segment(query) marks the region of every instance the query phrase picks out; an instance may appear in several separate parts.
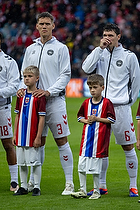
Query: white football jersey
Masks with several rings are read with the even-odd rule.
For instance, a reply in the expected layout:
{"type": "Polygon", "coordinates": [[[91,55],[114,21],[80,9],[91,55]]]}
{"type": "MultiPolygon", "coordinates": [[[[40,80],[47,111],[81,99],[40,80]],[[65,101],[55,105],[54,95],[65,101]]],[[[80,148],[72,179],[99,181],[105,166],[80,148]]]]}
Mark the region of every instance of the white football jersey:
{"type": "Polygon", "coordinates": [[[14,95],[15,95],[18,89],[20,80],[20,76],[18,66],[15,60],[8,55],[6,54],[2,51],[0,51],[0,106],[2,106],[8,103],[10,103],[10,97],[14,95]]]}

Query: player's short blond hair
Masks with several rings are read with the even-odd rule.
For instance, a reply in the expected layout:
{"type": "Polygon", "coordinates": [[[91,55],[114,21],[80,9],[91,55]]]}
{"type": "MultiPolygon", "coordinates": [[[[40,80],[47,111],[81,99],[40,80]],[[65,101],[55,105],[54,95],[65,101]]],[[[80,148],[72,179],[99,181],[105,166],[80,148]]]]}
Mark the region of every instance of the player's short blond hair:
{"type": "Polygon", "coordinates": [[[104,79],[102,75],[96,74],[92,74],[88,76],[87,80],[87,84],[90,85],[98,85],[103,86],[104,84],[104,79]]]}
{"type": "Polygon", "coordinates": [[[39,71],[38,67],[32,65],[27,67],[26,67],[23,72],[23,76],[24,74],[25,73],[33,73],[36,77],[39,76],[39,71]]]}

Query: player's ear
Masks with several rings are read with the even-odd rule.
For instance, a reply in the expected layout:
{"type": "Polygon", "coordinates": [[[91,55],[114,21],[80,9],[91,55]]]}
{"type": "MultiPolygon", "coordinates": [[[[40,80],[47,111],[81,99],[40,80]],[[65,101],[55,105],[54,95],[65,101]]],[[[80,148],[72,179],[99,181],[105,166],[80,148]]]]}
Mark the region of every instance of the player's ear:
{"type": "Polygon", "coordinates": [[[55,24],[53,22],[53,30],[55,28],[55,24]]]}
{"type": "Polygon", "coordinates": [[[105,85],[102,85],[102,89],[103,91],[105,87],[103,86],[105,85]]]}
{"type": "Polygon", "coordinates": [[[36,29],[38,30],[38,22],[36,25],[36,29]]]}
{"type": "Polygon", "coordinates": [[[118,42],[120,40],[121,36],[121,34],[119,34],[118,37],[118,42]]]}
{"type": "Polygon", "coordinates": [[[39,76],[36,77],[36,83],[39,79],[39,76]]]}

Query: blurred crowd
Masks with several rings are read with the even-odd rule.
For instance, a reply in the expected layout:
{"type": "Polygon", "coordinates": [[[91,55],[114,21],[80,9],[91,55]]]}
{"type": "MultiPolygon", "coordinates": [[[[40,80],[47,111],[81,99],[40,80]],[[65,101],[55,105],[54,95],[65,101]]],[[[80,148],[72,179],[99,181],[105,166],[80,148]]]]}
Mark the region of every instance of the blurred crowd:
{"type": "Polygon", "coordinates": [[[39,13],[46,11],[50,12],[55,18],[55,24],[56,26],[53,35],[60,41],[64,43],[68,46],[71,58],[72,76],[74,78],[84,77],[84,74],[81,68],[81,64],[85,58],[95,47],[99,45],[99,42],[102,35],[102,30],[104,25],[109,22],[118,24],[121,30],[122,35],[121,42],[125,47],[136,53],[136,54],[140,62],[140,1],[136,0],[92,0],[19,0],[0,0],[0,31],[3,35],[4,39],[2,46],[3,51],[13,57],[17,61],[20,70],[24,53],[26,47],[33,43],[33,40],[39,36],[38,32],[35,27],[36,23],[36,18],[39,13]]]}

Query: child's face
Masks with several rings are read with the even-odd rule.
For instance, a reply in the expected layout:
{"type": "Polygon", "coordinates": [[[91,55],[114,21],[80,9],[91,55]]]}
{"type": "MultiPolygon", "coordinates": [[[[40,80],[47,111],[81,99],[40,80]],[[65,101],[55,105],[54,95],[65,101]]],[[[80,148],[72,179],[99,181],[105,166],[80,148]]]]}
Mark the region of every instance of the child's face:
{"type": "Polygon", "coordinates": [[[24,84],[28,87],[30,87],[36,85],[37,80],[38,82],[39,77],[35,76],[34,74],[30,72],[25,72],[27,73],[23,73],[24,80],[24,84]]]}
{"type": "Polygon", "coordinates": [[[91,94],[93,98],[99,98],[101,96],[101,92],[104,90],[104,86],[102,86],[98,84],[93,84],[95,85],[89,85],[90,94],[91,94]]]}

